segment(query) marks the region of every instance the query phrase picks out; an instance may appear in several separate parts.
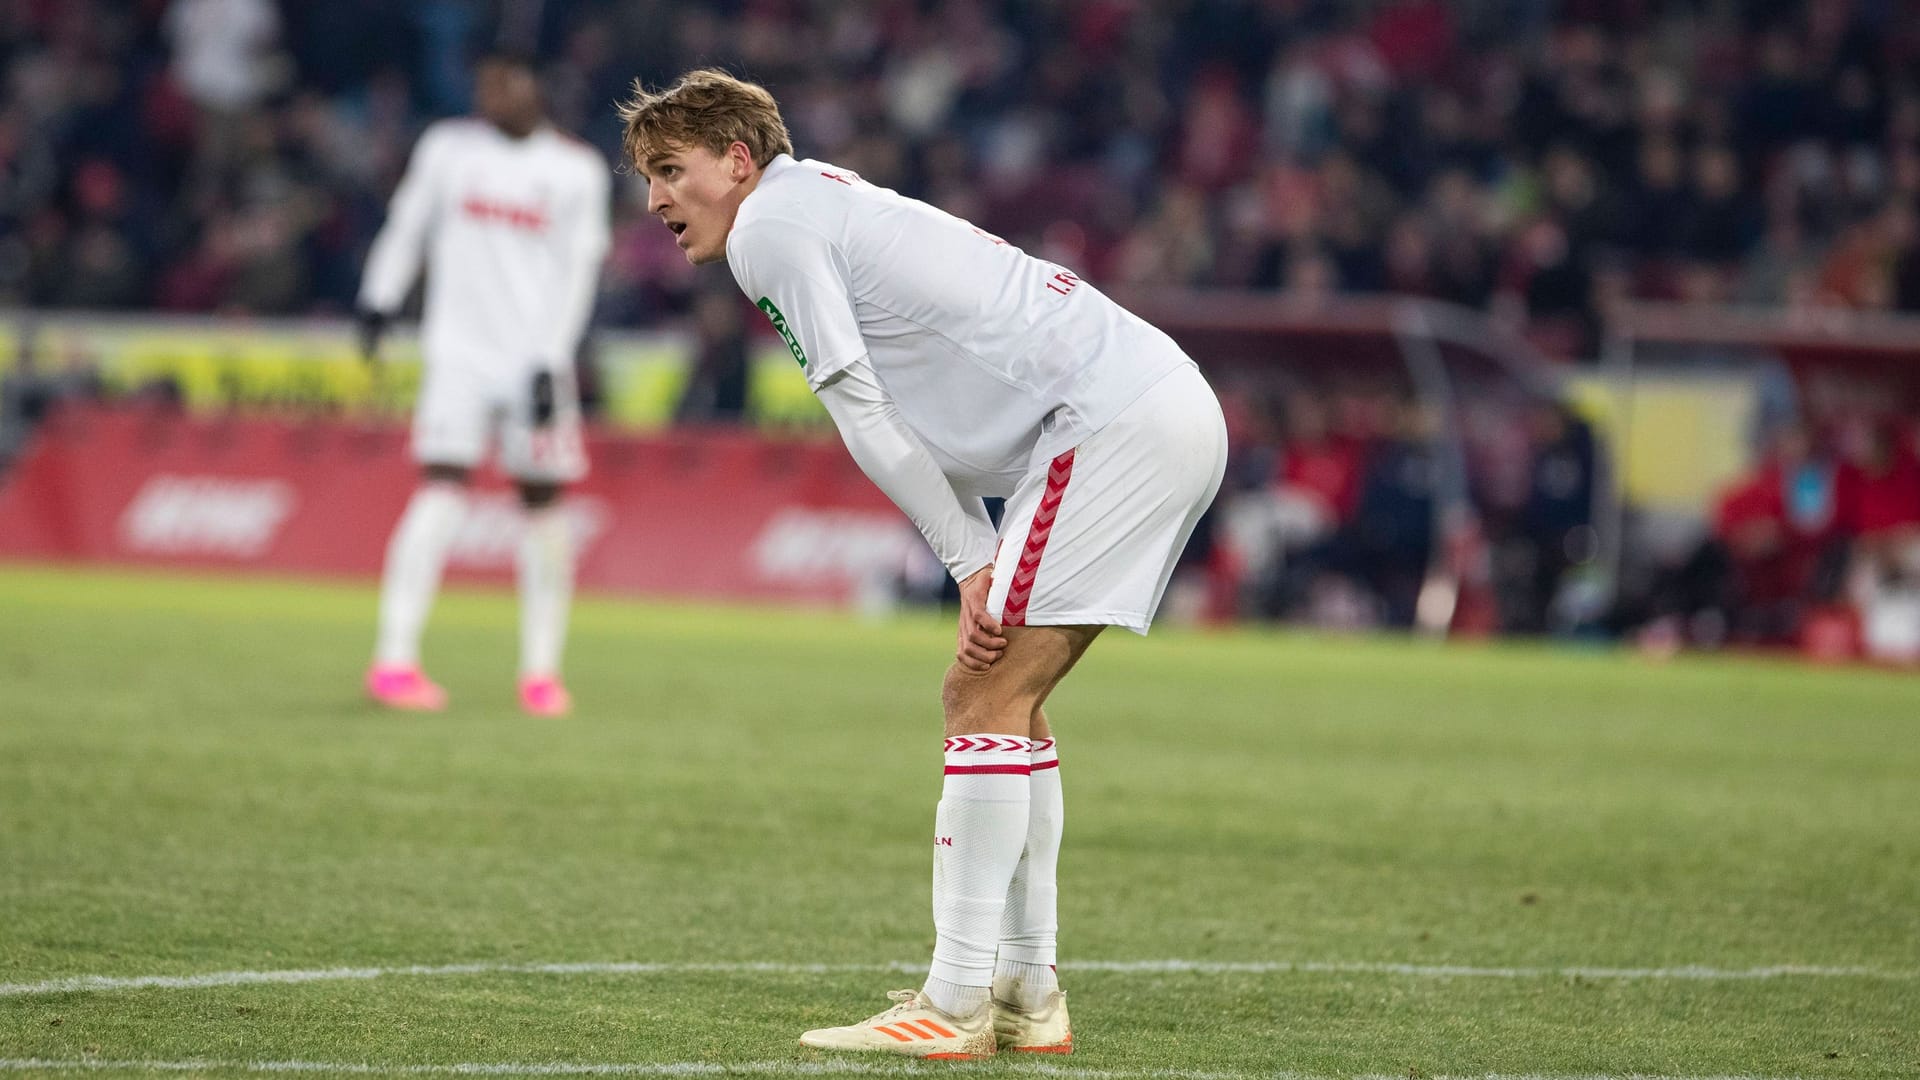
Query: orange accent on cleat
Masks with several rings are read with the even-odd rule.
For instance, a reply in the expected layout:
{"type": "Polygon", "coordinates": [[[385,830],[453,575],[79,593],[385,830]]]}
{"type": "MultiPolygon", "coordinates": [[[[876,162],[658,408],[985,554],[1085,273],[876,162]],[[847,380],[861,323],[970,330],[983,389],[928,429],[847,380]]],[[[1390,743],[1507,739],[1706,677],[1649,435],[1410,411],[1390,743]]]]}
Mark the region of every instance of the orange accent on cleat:
{"type": "Polygon", "coordinates": [[[922,1019],[915,1022],[923,1029],[930,1030],[934,1037],[947,1038],[959,1038],[956,1033],[940,1025],[929,1019],[922,1019]]]}
{"type": "Polygon", "coordinates": [[[528,715],[545,718],[556,718],[568,715],[572,707],[571,695],[555,676],[526,676],[519,681],[519,696],[522,709],[528,715]]]}
{"type": "Polygon", "coordinates": [[[918,990],[898,990],[887,994],[895,1006],[858,1024],[807,1031],[801,1037],[801,1045],[816,1049],[885,1053],[936,1060],[971,1060],[992,1057],[995,1052],[994,1018],[990,1007],[983,1007],[973,1016],[962,1018],[945,1013],[920,999],[918,990]]]}
{"type": "Polygon", "coordinates": [[[417,665],[376,665],[367,672],[365,683],[367,693],[373,701],[387,708],[405,711],[439,711],[447,706],[447,693],[426,677],[417,665]]]}

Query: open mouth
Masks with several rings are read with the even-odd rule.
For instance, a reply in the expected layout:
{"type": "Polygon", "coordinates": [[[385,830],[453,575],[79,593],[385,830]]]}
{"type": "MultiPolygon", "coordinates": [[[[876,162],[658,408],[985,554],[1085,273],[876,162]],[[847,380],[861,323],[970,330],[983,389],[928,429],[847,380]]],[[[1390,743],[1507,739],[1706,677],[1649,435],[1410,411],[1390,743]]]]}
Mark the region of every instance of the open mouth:
{"type": "Polygon", "coordinates": [[[677,237],[684,233],[687,227],[686,223],[682,222],[668,222],[668,227],[677,237]]]}

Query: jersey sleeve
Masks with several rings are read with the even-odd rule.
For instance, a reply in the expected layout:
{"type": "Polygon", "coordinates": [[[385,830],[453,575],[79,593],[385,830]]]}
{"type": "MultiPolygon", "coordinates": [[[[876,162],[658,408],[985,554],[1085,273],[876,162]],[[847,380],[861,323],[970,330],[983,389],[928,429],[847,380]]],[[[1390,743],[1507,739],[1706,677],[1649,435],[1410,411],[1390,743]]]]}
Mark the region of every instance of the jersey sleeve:
{"type": "Polygon", "coordinates": [[[430,127],[418,142],[390,204],[387,220],[372,244],[364,271],[359,296],[360,307],[390,314],[399,308],[421,271],[428,232],[434,221],[439,181],[439,161],[444,152],[445,131],[430,127]]]}
{"type": "Polygon", "coordinates": [[[603,261],[608,250],[610,233],[609,218],[610,175],[596,153],[588,155],[578,200],[561,226],[559,241],[563,246],[564,281],[557,283],[552,338],[545,349],[552,361],[564,364],[573,358],[592,312],[603,261]]]}
{"type": "Polygon", "coordinates": [[[859,330],[846,260],[824,235],[802,224],[765,218],[735,229],[728,241],[728,263],[746,296],[768,317],[816,392],[835,374],[868,352],[859,330]]]}
{"type": "Polygon", "coordinates": [[[863,471],[913,523],[955,580],[960,582],[993,562],[997,544],[995,531],[981,498],[960,496],[887,394],[864,356],[845,364],[819,391],[819,397],[835,423],[851,456],[863,471]]]}

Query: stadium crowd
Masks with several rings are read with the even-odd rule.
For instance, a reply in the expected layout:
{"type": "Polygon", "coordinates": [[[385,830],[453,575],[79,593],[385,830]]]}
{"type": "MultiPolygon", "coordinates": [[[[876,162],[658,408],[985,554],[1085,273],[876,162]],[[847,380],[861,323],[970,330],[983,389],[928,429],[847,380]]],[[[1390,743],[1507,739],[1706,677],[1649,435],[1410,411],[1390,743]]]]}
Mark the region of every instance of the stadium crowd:
{"type": "MultiPolygon", "coordinates": [[[[540,55],[554,119],[618,159],[614,102],[635,75],[657,86],[694,64],[721,64],[764,82],[781,97],[800,149],[932,202],[1102,283],[1243,288],[1311,298],[1369,291],[1427,296],[1487,311],[1560,356],[1592,358],[1609,305],[1631,298],[1920,311],[1920,10],[1908,0],[1719,3],[1646,0],[1331,0],[991,3],[980,0],[547,0],[542,4],[464,0],[0,0],[0,307],[158,310],[242,314],[346,313],[387,198],[424,123],[469,109],[468,61],[477,38],[526,42],[540,55]]],[[[1767,458],[1719,510],[1713,537],[1625,614],[1569,616],[1562,595],[1594,548],[1595,435],[1563,408],[1522,405],[1468,429],[1466,474],[1497,572],[1500,627],[1539,631],[1582,620],[1700,628],[1699,612],[1717,609],[1733,639],[1773,640],[1867,571],[1820,573],[1847,536],[1859,552],[1903,550],[1881,539],[1920,524],[1920,473],[1905,426],[1824,421],[1772,438],[1767,458]]],[[[1255,404],[1211,552],[1233,562],[1233,609],[1336,623],[1410,623],[1435,540],[1431,414],[1396,394],[1336,385],[1255,404]]],[[[737,415],[745,406],[743,327],[723,271],[691,269],[629,183],[621,190],[596,319],[602,326],[692,325],[702,345],[683,420],[737,415]]],[[[29,417],[94,384],[56,357],[14,370],[4,410],[29,417]]],[[[1879,580],[1899,580],[1900,556],[1886,555],[1879,580]]]]}
{"type": "MultiPolygon", "coordinates": [[[[438,0],[130,0],[13,0],[0,6],[0,303],[79,307],[282,313],[343,310],[413,137],[427,120],[467,109],[466,55],[483,24],[540,46],[556,119],[614,155],[613,101],[635,74],[657,83],[696,63],[724,63],[764,81],[786,101],[798,146],[958,213],[1102,281],[1431,295],[1530,321],[1541,339],[1575,355],[1590,350],[1595,313],[1622,295],[1920,310],[1920,248],[1913,215],[1920,182],[1920,15],[1904,0],[1726,4],[1524,0],[1139,4],[1108,0],[1045,4],[902,0],[671,3],[664,0],[551,0],[539,5],[438,0]]],[[[691,308],[697,280],[628,192],[602,306],[602,322],[637,325],[691,308]]]]}

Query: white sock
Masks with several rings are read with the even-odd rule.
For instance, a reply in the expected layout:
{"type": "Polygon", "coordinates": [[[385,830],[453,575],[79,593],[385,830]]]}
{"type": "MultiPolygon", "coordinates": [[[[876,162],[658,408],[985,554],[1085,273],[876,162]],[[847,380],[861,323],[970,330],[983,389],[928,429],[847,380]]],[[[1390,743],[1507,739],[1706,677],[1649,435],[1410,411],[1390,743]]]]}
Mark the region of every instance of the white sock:
{"type": "Polygon", "coordinates": [[[391,537],[384,562],[375,661],[382,665],[413,665],[418,664],[421,634],[438,590],[447,555],[465,512],[466,494],[460,485],[443,482],[429,482],[417,487],[391,537]]]}
{"type": "Polygon", "coordinates": [[[1035,740],[1031,754],[1030,809],[1024,854],[1009,885],[1007,903],[1003,913],[994,983],[997,995],[1028,1012],[1039,1009],[1057,988],[1057,864],[1064,825],[1064,804],[1055,739],[1035,740]]]}
{"type": "Polygon", "coordinates": [[[556,501],[540,508],[526,510],[524,531],[519,547],[517,564],[521,611],[521,671],[522,676],[558,676],[566,632],[573,584],[573,540],[570,521],[563,504],[556,501]]]}
{"type": "Polygon", "coordinates": [[[965,985],[947,981],[930,975],[923,986],[922,993],[923,998],[948,1015],[963,1018],[971,1017],[990,1001],[990,987],[965,985]]]}
{"type": "Polygon", "coordinates": [[[990,734],[947,738],[945,742],[945,780],[936,818],[933,899],[936,945],[924,996],[937,1008],[956,1016],[969,1016],[987,996],[992,980],[1001,921],[1009,884],[1026,843],[1029,804],[1030,740],[1020,736],[990,734]]]}

